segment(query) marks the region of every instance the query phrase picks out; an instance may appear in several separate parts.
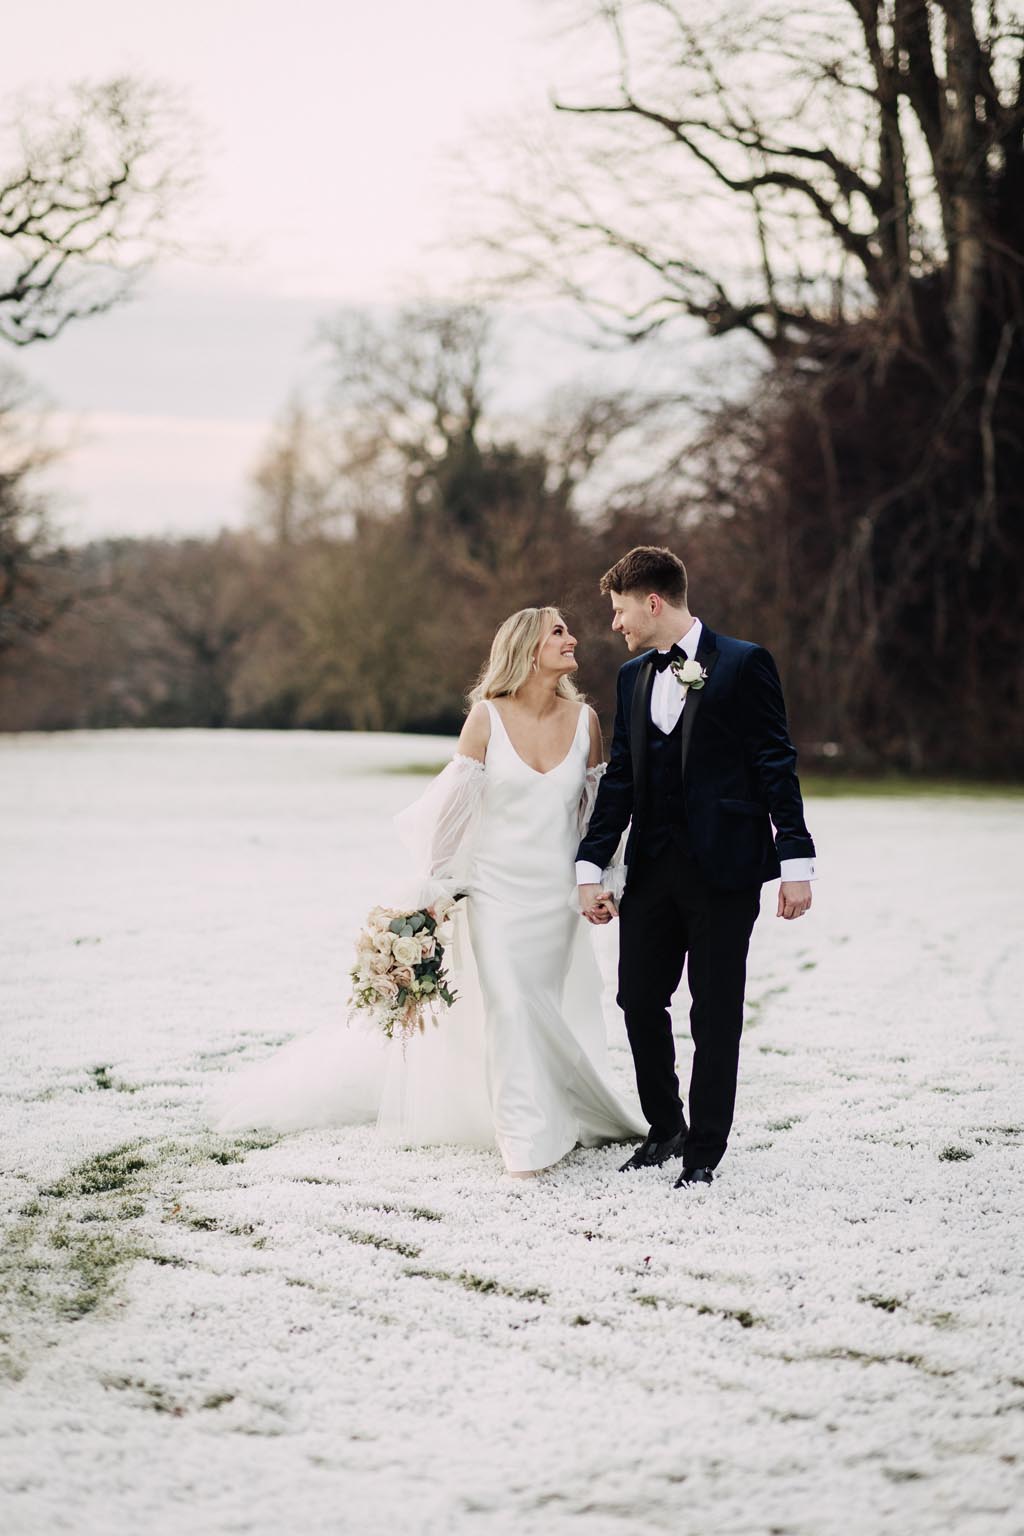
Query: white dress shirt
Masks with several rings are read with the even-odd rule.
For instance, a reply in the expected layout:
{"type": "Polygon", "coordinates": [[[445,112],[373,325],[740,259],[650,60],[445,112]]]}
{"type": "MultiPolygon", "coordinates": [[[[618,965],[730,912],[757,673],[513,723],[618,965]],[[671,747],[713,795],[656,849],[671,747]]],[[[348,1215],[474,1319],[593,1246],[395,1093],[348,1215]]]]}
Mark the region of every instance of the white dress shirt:
{"type": "MultiPolygon", "coordinates": [[[[650,697],[651,721],[667,735],[673,730],[685,707],[688,689],[679,683],[670,666],[654,674],[650,697]]],[[[785,881],[802,881],[815,879],[815,860],[811,858],[793,858],[780,861],[781,879],[785,881]]],[[[695,658],[703,626],[700,618],[694,618],[691,627],[677,643],[689,660],[695,658]]],[[[601,884],[603,871],[597,866],[586,861],[578,861],[576,865],[577,884],[601,884]]],[[[666,647],[660,653],[664,654],[672,647],[666,647]]]]}

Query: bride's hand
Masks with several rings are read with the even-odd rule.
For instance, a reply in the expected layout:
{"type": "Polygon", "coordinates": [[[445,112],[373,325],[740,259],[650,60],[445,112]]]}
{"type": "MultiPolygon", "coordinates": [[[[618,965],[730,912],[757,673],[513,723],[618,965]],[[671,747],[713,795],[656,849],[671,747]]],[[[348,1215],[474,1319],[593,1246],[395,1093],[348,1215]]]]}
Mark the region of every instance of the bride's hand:
{"type": "Polygon", "coordinates": [[[596,924],[605,924],[617,915],[615,904],[610,892],[595,884],[584,884],[579,886],[579,898],[581,914],[590,922],[596,924]]]}

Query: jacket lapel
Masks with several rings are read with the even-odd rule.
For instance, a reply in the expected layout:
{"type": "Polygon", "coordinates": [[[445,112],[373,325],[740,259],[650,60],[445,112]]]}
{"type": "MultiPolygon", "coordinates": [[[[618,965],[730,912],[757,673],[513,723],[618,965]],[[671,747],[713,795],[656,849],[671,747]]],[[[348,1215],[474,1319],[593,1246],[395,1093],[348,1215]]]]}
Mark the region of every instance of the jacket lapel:
{"type": "Polygon", "coordinates": [[[705,626],[702,630],[695,658],[706,670],[707,680],[702,688],[696,690],[691,687],[687,691],[682,717],[680,750],[681,754],[681,775],[684,781],[690,744],[697,713],[720,653],[715,644],[715,635],[705,626]]]}
{"type": "Polygon", "coordinates": [[[654,672],[653,663],[647,660],[639,669],[633,693],[630,717],[630,742],[632,761],[634,792],[635,797],[642,793],[647,747],[647,725],[648,703],[654,672]]]}

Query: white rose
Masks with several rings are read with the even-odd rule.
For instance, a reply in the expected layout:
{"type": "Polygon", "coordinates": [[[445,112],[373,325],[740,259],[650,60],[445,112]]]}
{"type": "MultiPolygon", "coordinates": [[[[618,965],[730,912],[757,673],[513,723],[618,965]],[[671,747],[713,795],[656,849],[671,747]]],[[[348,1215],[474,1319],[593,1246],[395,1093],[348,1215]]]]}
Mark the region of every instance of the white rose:
{"type": "Polygon", "coordinates": [[[396,962],[403,966],[413,966],[420,962],[420,944],[418,939],[412,936],[396,936],[392,944],[392,953],[396,962]]]}
{"type": "Polygon", "coordinates": [[[682,684],[690,685],[701,680],[703,672],[701,664],[694,659],[687,659],[678,670],[679,679],[682,684]]]}

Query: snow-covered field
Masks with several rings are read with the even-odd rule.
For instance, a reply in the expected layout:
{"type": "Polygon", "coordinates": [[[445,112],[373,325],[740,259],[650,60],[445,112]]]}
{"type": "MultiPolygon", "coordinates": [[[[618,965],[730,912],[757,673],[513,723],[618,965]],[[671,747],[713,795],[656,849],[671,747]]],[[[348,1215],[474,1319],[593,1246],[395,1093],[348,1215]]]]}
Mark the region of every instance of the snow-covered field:
{"type": "MultiPolygon", "coordinates": [[[[718,1181],[708,1190],[675,1192],[667,1170],[619,1176],[622,1148],[578,1152],[534,1183],[503,1179],[495,1153],[381,1146],[370,1129],[224,1140],[202,1129],[201,1107],[218,1076],[342,1012],[351,934],[370,901],[386,897],[402,862],[388,819],[425,781],[381,770],[444,757],[445,743],[421,738],[151,732],[0,739],[0,1035],[5,1228],[0,1399],[0,1525],[7,1536],[48,1533],[440,1533],[720,1536],[1004,1536],[1024,1530],[1024,1125],[1019,1024],[1024,983],[1024,800],[852,799],[809,803],[822,872],[811,915],[792,925],[774,920],[772,887],[754,935],[737,1127],[718,1181]]],[[[615,1033],[615,1070],[628,1073],[624,1035],[615,1033]]]]}

